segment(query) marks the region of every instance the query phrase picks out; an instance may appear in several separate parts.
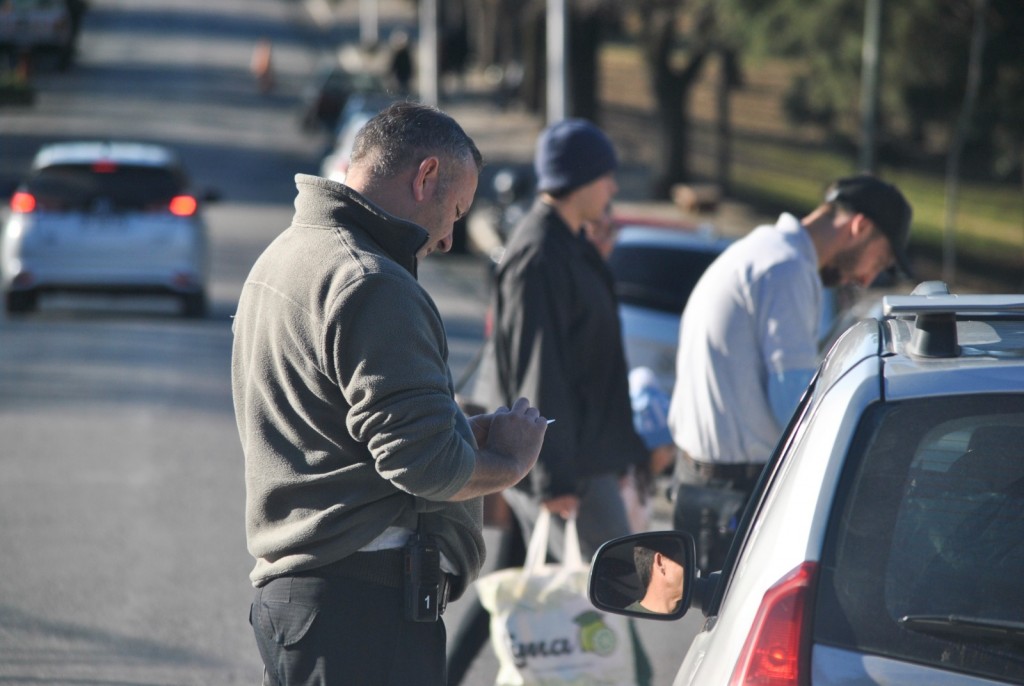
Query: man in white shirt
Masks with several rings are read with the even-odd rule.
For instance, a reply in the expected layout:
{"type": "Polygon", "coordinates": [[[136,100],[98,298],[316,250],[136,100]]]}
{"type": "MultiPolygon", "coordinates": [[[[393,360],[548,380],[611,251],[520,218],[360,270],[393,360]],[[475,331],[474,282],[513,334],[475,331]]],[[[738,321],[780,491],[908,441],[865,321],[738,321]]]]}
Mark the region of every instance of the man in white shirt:
{"type": "Polygon", "coordinates": [[[676,380],[668,421],[677,447],[675,527],[692,533],[697,541],[698,563],[706,572],[720,567],[730,538],[725,536],[759,476],[817,365],[817,334],[823,287],[847,284],[868,285],[883,271],[897,264],[908,273],[906,254],[912,210],[902,193],[894,186],[868,174],[839,179],[829,186],[822,203],[802,220],[785,212],[774,225],[761,225],[729,247],[705,272],[690,295],[681,323],[676,380]],[[714,498],[707,489],[720,492],[721,498],[714,498]]]}

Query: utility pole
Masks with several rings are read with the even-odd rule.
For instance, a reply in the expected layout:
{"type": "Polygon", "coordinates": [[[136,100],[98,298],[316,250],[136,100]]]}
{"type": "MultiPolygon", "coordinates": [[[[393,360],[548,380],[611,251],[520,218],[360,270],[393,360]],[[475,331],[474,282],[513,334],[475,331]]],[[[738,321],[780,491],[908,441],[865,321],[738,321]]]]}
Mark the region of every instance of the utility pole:
{"type": "Polygon", "coordinates": [[[947,161],[945,189],[945,213],[943,239],[943,258],[942,275],[945,282],[951,285],[955,282],[956,264],[956,216],[958,204],[960,163],[961,154],[970,129],[981,81],[981,59],[986,39],[986,17],[988,0],[975,0],[974,21],[969,57],[964,103],[957,122],[947,161]]]}
{"type": "Polygon", "coordinates": [[[859,171],[874,173],[876,165],[878,102],[880,71],[880,48],[882,24],[882,0],[867,0],[865,10],[865,23],[862,47],[861,108],[861,136],[859,160],[859,171]]]}
{"type": "Polygon", "coordinates": [[[379,39],[378,6],[379,0],[360,0],[359,10],[360,28],[360,42],[362,46],[367,47],[376,45],[379,39]]]}
{"type": "Polygon", "coordinates": [[[567,22],[566,17],[566,0],[547,0],[546,25],[546,43],[547,63],[546,76],[547,88],[546,107],[548,125],[568,117],[568,93],[566,51],[567,22]]]}
{"type": "Polygon", "coordinates": [[[439,103],[438,32],[438,0],[420,0],[419,25],[418,62],[417,66],[419,98],[421,103],[437,107],[439,103]]]}

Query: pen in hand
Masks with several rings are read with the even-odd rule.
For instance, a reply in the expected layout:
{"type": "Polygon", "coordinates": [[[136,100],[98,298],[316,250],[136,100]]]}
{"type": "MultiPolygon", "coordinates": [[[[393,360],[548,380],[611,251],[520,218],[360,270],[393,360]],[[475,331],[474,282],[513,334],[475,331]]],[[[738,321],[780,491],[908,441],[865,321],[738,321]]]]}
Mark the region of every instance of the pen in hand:
{"type": "Polygon", "coordinates": [[[555,419],[548,419],[546,423],[550,425],[551,424],[555,422],[555,419]]]}

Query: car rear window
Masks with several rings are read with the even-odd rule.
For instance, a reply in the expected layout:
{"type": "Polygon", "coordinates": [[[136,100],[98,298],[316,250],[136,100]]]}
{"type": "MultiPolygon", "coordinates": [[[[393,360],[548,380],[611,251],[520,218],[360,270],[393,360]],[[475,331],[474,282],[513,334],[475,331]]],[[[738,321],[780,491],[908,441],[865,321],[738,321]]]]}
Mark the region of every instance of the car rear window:
{"type": "Polygon", "coordinates": [[[828,531],[822,562],[814,634],[817,643],[1024,684],[1024,394],[938,398],[876,405],[865,414],[852,445],[828,531]]]}
{"type": "Polygon", "coordinates": [[[681,313],[698,279],[717,256],[718,252],[693,249],[683,250],[660,246],[627,245],[618,244],[609,258],[609,266],[615,278],[616,293],[620,302],[677,314],[681,313]]]}
{"type": "Polygon", "coordinates": [[[171,198],[182,193],[184,184],[180,173],[169,168],[98,163],[94,165],[53,165],[40,170],[28,181],[28,191],[34,195],[40,208],[55,211],[121,211],[159,209],[166,207],[171,198]]]}

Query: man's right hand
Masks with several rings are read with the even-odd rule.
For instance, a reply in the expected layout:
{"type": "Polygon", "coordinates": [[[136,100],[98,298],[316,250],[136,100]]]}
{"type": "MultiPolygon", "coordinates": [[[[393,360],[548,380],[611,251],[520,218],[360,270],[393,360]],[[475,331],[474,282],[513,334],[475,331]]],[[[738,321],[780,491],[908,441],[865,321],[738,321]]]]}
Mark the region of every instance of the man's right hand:
{"type": "Polygon", "coordinates": [[[567,520],[578,511],[579,503],[579,497],[575,495],[562,495],[543,501],[544,507],[552,513],[559,516],[563,519],[567,520]]]}
{"type": "Polygon", "coordinates": [[[488,415],[477,415],[469,420],[478,445],[477,464],[471,479],[452,499],[457,501],[501,491],[514,485],[524,478],[537,461],[547,428],[547,421],[527,399],[521,397],[509,408],[502,407],[488,415]]]}
{"type": "Polygon", "coordinates": [[[487,427],[485,443],[480,444],[482,448],[510,458],[527,465],[523,475],[530,470],[538,458],[547,426],[547,421],[526,398],[519,398],[510,409],[503,407],[497,409],[490,417],[490,421],[487,427]]]}

